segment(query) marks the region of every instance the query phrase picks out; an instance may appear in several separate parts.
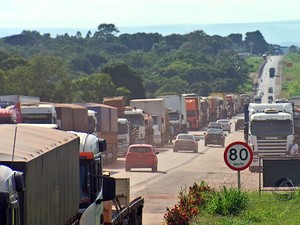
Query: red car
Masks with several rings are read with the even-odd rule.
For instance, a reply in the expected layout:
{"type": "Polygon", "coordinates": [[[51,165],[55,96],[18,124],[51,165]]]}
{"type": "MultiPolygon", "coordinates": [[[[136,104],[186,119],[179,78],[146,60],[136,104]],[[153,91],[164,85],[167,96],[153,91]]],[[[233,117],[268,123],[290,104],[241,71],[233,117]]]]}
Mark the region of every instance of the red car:
{"type": "Polygon", "coordinates": [[[132,167],[133,168],[151,168],[153,172],[157,171],[158,161],[157,154],[160,152],[155,152],[155,151],[152,145],[146,144],[134,144],[129,146],[127,153],[125,157],[125,171],[130,171],[132,167]]]}

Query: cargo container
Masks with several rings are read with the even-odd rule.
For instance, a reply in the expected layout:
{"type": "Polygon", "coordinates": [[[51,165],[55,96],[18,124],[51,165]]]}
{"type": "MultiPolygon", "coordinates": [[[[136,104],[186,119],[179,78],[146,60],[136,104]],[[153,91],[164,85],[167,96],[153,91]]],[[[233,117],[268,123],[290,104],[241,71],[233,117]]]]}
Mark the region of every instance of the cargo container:
{"type": "Polygon", "coordinates": [[[130,107],[138,109],[141,109],[152,116],[153,120],[154,144],[162,146],[169,141],[168,131],[169,125],[169,121],[168,112],[165,106],[165,99],[161,98],[156,98],[158,99],[136,99],[130,100],[130,107]]]}
{"type": "Polygon", "coordinates": [[[88,122],[88,109],[85,107],[77,104],[57,103],[52,103],[55,107],[55,108],[57,115],[57,123],[59,127],[59,129],[66,131],[70,131],[87,132],[89,131],[88,122]]]}
{"type": "Polygon", "coordinates": [[[105,153],[104,154],[104,164],[116,162],[117,158],[118,147],[117,145],[118,141],[117,137],[118,133],[118,113],[117,108],[102,104],[96,103],[75,103],[83,107],[85,107],[89,110],[92,110],[96,112],[97,122],[98,137],[100,138],[104,138],[106,141],[107,145],[107,149],[105,153]]]}
{"type": "Polygon", "coordinates": [[[126,105],[125,97],[123,96],[119,96],[115,97],[105,97],[103,101],[103,104],[108,105],[114,107],[116,107],[118,110],[118,118],[124,118],[125,105],[126,105]]]}

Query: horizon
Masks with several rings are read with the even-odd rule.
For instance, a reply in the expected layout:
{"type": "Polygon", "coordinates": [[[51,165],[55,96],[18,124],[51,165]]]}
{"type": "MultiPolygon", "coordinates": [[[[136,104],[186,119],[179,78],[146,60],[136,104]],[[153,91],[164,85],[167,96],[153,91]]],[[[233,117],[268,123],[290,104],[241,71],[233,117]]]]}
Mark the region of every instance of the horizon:
{"type": "MultiPolygon", "coordinates": [[[[294,44],[299,46],[300,34],[300,20],[282,20],[282,21],[247,23],[234,23],[204,24],[178,24],[142,26],[119,26],[115,25],[120,32],[116,36],[127,33],[131,34],[138,33],[158,33],[164,36],[172,34],[179,34],[181,35],[192,32],[196,30],[202,30],[209,35],[214,35],[227,36],[233,33],[240,33],[244,36],[246,32],[250,32],[258,30],[261,32],[267,42],[273,44],[286,45],[290,45],[294,44]],[[290,32],[281,32],[283,28],[290,32]],[[295,35],[290,35],[292,32],[295,35]]],[[[74,36],[79,30],[84,38],[88,31],[93,33],[97,31],[98,24],[96,28],[57,27],[24,28],[0,28],[0,38],[20,34],[24,31],[37,31],[42,35],[48,33],[50,33],[51,38],[54,38],[58,35],[63,35],[67,33],[71,36],[74,36]]]]}

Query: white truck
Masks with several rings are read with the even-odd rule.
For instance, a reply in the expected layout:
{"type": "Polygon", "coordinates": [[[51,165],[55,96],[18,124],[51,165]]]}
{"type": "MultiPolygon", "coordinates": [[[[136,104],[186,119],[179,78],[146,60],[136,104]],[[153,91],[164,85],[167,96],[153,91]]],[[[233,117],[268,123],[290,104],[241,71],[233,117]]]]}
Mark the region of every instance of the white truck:
{"type": "Polygon", "coordinates": [[[146,131],[146,127],[144,119],[145,115],[144,111],[142,109],[136,108],[130,108],[132,107],[125,109],[124,114],[125,118],[129,121],[130,125],[130,134],[131,132],[130,139],[130,143],[145,143],[146,131]]]}
{"type": "Polygon", "coordinates": [[[21,105],[21,111],[22,123],[26,123],[43,124],[57,124],[57,114],[54,105],[50,104],[31,103],[26,105],[22,104],[21,105]]]}
{"type": "Polygon", "coordinates": [[[162,98],[165,99],[165,106],[168,110],[169,117],[169,121],[170,125],[172,125],[174,129],[174,134],[176,135],[179,133],[186,133],[188,132],[187,119],[186,102],[185,104],[186,99],[186,95],[181,94],[183,95],[170,95],[158,96],[158,98],[162,98]]]}
{"type": "Polygon", "coordinates": [[[258,166],[260,166],[259,159],[265,157],[285,157],[294,138],[293,113],[293,108],[291,103],[280,103],[264,104],[250,103],[248,109],[249,110],[244,112],[249,114],[245,118],[246,126],[245,131],[246,139],[249,145],[252,149],[254,153],[253,161],[249,168],[250,172],[258,172],[263,169],[258,166]]]}
{"type": "Polygon", "coordinates": [[[118,118],[118,155],[124,156],[125,155],[130,144],[130,127],[128,119],[124,118],[118,118]]]}
{"type": "Polygon", "coordinates": [[[154,139],[154,144],[158,146],[163,146],[163,144],[168,142],[168,138],[166,114],[165,99],[161,98],[157,98],[155,99],[136,99],[130,100],[130,106],[133,108],[138,108],[143,110],[151,115],[153,119],[154,139]]]}

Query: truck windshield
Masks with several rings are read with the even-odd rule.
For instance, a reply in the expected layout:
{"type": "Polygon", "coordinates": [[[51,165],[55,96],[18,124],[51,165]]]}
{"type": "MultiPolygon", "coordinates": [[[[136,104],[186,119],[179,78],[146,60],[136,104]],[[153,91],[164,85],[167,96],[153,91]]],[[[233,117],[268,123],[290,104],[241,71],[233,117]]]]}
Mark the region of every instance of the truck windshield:
{"type": "Polygon", "coordinates": [[[251,124],[251,134],[254,135],[258,136],[263,135],[261,136],[272,135],[291,135],[293,130],[292,121],[290,120],[269,120],[267,121],[253,121],[251,124]]]}
{"type": "Polygon", "coordinates": [[[143,126],[144,124],[144,120],[141,115],[126,115],[125,117],[127,118],[131,125],[132,126],[143,126]]]}
{"type": "Polygon", "coordinates": [[[128,132],[128,124],[124,124],[118,123],[118,134],[127,134],[128,132]]]}
{"type": "Polygon", "coordinates": [[[45,124],[52,124],[53,122],[52,114],[48,113],[50,114],[22,114],[22,122],[24,123],[28,123],[45,124]]]}
{"type": "Polygon", "coordinates": [[[169,113],[169,120],[173,120],[174,121],[175,120],[179,120],[179,113],[169,113]]]}

